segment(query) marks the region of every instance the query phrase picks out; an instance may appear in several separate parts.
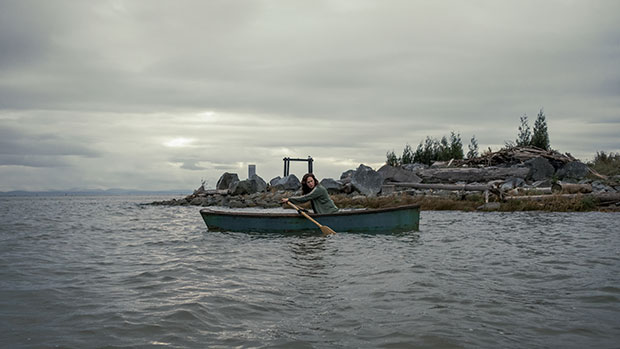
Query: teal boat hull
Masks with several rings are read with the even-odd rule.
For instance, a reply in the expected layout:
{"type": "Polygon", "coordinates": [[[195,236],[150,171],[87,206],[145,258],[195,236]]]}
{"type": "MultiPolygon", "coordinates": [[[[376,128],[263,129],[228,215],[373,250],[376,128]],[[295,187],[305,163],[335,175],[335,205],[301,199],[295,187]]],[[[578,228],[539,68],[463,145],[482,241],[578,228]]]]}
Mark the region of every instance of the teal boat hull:
{"type": "MultiPolygon", "coordinates": [[[[331,214],[311,214],[310,216],[322,225],[327,226],[337,232],[345,233],[366,233],[370,234],[406,232],[419,230],[419,205],[408,205],[390,208],[343,211],[331,214]]],[[[249,232],[266,233],[292,233],[321,232],[315,223],[294,212],[290,213],[222,211],[206,208],[199,210],[210,232],[211,231],[249,232]]]]}

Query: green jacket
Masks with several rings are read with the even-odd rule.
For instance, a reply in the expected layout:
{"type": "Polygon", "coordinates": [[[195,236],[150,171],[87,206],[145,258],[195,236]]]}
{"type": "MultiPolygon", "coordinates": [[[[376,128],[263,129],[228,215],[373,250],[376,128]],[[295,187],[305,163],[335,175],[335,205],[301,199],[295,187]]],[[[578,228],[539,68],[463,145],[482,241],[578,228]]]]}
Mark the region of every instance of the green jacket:
{"type": "Polygon", "coordinates": [[[338,207],[334,203],[330,197],[326,189],[322,185],[317,185],[311,192],[305,195],[297,197],[293,197],[289,198],[289,201],[294,204],[299,204],[304,202],[311,201],[312,208],[315,213],[320,214],[329,213],[333,213],[338,212],[338,207]]]}

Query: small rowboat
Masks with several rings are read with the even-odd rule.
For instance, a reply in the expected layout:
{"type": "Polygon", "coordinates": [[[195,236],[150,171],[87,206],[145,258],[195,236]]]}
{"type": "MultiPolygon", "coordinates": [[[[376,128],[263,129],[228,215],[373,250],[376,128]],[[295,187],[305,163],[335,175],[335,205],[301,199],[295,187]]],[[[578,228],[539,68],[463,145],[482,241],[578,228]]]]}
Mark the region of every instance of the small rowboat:
{"type": "MultiPolygon", "coordinates": [[[[354,210],[337,212],[332,214],[310,214],[310,216],[321,224],[329,227],[336,232],[363,233],[390,233],[414,231],[419,230],[419,205],[407,205],[390,208],[354,210]]],[[[289,213],[277,212],[257,212],[219,211],[208,208],[204,208],[199,211],[210,231],[252,232],[265,233],[288,233],[321,232],[315,224],[296,212],[289,213]]]]}

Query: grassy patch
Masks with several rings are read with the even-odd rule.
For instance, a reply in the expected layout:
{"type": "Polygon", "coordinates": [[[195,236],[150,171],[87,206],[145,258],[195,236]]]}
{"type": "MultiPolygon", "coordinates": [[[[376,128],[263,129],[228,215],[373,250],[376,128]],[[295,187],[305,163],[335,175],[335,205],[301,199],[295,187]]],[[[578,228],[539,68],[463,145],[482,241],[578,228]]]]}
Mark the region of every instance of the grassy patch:
{"type": "MultiPolygon", "coordinates": [[[[352,197],[345,195],[333,195],[332,198],[338,207],[343,208],[383,208],[394,207],[407,204],[416,204],[420,205],[421,210],[446,210],[475,211],[480,206],[484,204],[484,200],[482,195],[474,195],[461,198],[431,196],[427,195],[415,196],[404,193],[389,196],[369,197],[360,196],[352,197]]],[[[563,197],[554,195],[549,195],[549,197],[537,200],[531,200],[527,199],[519,200],[518,199],[510,200],[501,203],[499,211],[509,212],[520,211],[576,212],[593,211],[599,210],[597,199],[590,196],[563,197]]]]}
{"type": "Polygon", "coordinates": [[[608,176],[620,175],[620,153],[612,153],[614,152],[607,153],[600,151],[599,153],[598,151],[594,160],[588,164],[592,169],[600,174],[608,176]]]}
{"type": "Polygon", "coordinates": [[[577,212],[594,211],[598,210],[598,203],[596,199],[590,196],[578,196],[569,198],[560,196],[550,195],[549,197],[539,200],[510,200],[502,204],[500,208],[501,211],[533,211],[566,212],[577,212]]]}
{"type": "Polygon", "coordinates": [[[457,199],[445,197],[425,196],[414,196],[404,193],[387,196],[371,197],[358,196],[352,197],[345,195],[333,195],[332,198],[338,207],[343,208],[383,208],[394,207],[409,204],[416,204],[420,205],[421,210],[453,210],[472,211],[484,203],[481,196],[473,196],[462,199],[457,199]]]}

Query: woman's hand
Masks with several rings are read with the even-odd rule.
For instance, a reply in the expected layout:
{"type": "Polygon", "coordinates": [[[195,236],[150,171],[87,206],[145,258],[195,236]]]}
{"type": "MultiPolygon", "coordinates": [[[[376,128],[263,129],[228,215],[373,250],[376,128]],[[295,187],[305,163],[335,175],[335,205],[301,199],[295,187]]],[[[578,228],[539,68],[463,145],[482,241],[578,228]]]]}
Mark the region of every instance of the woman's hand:
{"type": "Polygon", "coordinates": [[[282,198],[281,201],[282,204],[285,204],[290,201],[289,200],[288,198],[282,198]]]}

